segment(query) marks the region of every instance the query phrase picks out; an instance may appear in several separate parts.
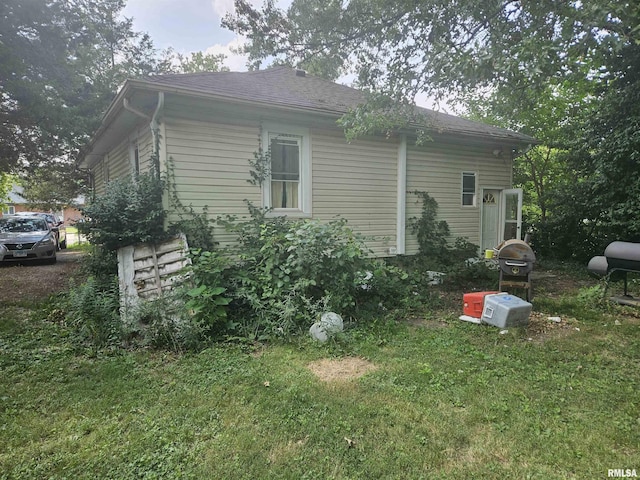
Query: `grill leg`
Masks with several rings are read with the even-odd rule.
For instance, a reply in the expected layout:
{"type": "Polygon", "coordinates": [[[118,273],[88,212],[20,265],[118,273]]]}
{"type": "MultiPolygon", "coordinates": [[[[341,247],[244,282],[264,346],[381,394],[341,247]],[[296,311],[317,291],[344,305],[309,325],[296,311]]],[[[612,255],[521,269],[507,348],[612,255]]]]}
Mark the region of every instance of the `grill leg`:
{"type": "Polygon", "coordinates": [[[527,274],[526,282],[522,277],[516,278],[504,275],[503,271],[500,271],[499,282],[499,288],[500,292],[505,291],[505,287],[508,287],[510,289],[520,289],[524,290],[526,301],[531,302],[533,297],[533,287],[531,277],[531,272],[527,274]]]}

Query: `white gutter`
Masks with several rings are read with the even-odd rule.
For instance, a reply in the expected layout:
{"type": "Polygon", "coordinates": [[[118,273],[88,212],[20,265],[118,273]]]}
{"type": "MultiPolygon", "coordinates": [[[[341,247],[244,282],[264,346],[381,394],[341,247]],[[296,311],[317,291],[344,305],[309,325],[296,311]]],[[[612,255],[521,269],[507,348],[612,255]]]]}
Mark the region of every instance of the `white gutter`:
{"type": "Polygon", "coordinates": [[[123,108],[141,117],[150,121],[153,120],[148,115],[136,109],[132,106],[130,104],[128,98],[125,97],[123,101],[123,108]]]}
{"type": "Polygon", "coordinates": [[[401,255],[405,254],[406,211],[406,197],[407,181],[406,177],[407,169],[407,137],[405,133],[400,136],[400,142],[398,146],[397,173],[397,215],[396,238],[396,254],[401,255]]]}

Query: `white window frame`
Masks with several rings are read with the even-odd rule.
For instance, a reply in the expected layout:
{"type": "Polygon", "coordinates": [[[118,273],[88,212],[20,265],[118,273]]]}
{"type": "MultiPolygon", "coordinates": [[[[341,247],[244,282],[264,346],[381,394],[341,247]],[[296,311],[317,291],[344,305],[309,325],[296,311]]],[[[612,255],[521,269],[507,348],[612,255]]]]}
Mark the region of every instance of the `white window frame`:
{"type": "MultiPolygon", "coordinates": [[[[270,148],[270,140],[275,136],[279,135],[298,137],[300,142],[300,177],[298,189],[299,208],[273,208],[268,215],[273,216],[312,217],[312,181],[311,176],[312,168],[311,145],[311,136],[308,128],[276,123],[266,123],[262,125],[262,144],[264,149],[270,148]]],[[[262,194],[263,206],[271,208],[271,174],[262,184],[262,194]]]]}
{"type": "Polygon", "coordinates": [[[3,214],[6,215],[14,215],[15,213],[15,206],[11,205],[7,205],[2,211],[3,214]]]}
{"type": "Polygon", "coordinates": [[[478,176],[477,172],[467,171],[463,171],[461,174],[461,206],[464,208],[470,208],[477,207],[478,201],[477,203],[478,181],[478,176]],[[473,176],[474,180],[474,190],[471,204],[464,204],[465,195],[470,195],[472,192],[465,192],[464,187],[464,182],[465,176],[473,176]]]}

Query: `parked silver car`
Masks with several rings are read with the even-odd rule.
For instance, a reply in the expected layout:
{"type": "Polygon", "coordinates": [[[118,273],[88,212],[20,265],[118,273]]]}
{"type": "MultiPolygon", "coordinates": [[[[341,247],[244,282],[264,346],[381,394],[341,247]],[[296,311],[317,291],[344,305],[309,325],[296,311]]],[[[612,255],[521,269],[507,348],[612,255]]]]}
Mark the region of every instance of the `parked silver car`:
{"type": "Polygon", "coordinates": [[[17,215],[29,216],[34,215],[44,217],[48,222],[50,227],[55,234],[58,248],[58,250],[67,248],[66,232],[66,228],[62,219],[61,219],[56,215],[51,213],[37,212],[18,212],[17,215]]]}
{"type": "Polygon", "coordinates": [[[36,216],[7,215],[0,218],[0,261],[21,261],[42,260],[52,264],[56,262],[57,239],[55,234],[44,217],[36,216]]]}

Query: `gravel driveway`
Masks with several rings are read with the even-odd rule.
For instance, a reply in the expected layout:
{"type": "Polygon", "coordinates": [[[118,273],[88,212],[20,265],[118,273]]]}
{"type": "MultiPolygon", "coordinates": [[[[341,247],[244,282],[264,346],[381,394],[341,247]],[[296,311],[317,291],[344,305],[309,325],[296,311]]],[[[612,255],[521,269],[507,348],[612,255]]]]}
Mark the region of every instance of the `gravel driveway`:
{"type": "Polygon", "coordinates": [[[11,301],[43,299],[54,293],[68,289],[70,279],[77,273],[83,253],[75,251],[64,250],[57,252],[57,263],[53,265],[47,265],[34,262],[22,264],[6,263],[0,264],[0,301],[11,301]]]}

